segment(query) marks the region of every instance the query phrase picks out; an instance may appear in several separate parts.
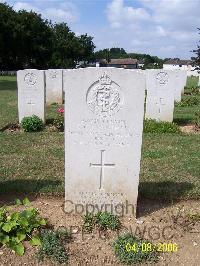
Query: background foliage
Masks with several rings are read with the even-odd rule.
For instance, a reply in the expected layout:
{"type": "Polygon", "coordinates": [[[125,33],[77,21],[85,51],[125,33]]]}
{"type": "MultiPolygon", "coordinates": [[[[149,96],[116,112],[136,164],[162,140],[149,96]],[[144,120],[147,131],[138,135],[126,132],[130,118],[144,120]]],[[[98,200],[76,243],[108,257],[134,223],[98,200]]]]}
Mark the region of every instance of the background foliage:
{"type": "Polygon", "coordinates": [[[66,23],[53,24],[49,21],[42,18],[41,15],[34,12],[28,12],[24,10],[16,12],[13,8],[4,3],[0,3],[0,65],[2,70],[14,70],[28,68],[57,68],[61,67],[70,68],[75,66],[78,61],[82,60],[86,62],[91,60],[95,46],[92,40],[93,38],[87,34],[76,36],[74,32],[72,32],[66,23]]]}

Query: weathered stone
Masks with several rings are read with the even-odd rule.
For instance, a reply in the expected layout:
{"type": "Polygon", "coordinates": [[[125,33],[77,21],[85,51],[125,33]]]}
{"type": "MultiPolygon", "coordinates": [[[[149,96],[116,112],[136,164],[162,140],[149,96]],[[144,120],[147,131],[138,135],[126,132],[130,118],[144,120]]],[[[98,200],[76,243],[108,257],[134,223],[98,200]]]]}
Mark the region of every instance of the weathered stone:
{"type": "Polygon", "coordinates": [[[63,102],[63,70],[59,69],[51,69],[45,71],[46,79],[46,103],[49,104],[55,103],[62,104],[63,102]]]}
{"type": "Polygon", "coordinates": [[[66,157],[65,166],[65,210],[68,212],[74,212],[85,213],[87,210],[91,212],[104,211],[109,211],[120,214],[127,214],[134,213],[136,206],[138,191],[143,126],[144,106],[145,78],[144,74],[135,71],[113,68],[87,68],[76,70],[64,71],[65,109],[65,153],[66,157]],[[81,204],[76,209],[77,204],[81,204]]]}
{"type": "Polygon", "coordinates": [[[34,115],[35,115],[39,117],[44,121],[45,121],[45,91],[44,86],[45,88],[44,75],[44,71],[37,70],[33,69],[29,69],[25,70],[21,70],[17,72],[18,95],[18,105],[19,123],[24,117],[28,117],[34,115]]]}
{"type": "Polygon", "coordinates": [[[148,119],[154,119],[158,121],[166,121],[171,122],[173,121],[174,101],[174,90],[176,83],[176,75],[175,71],[165,70],[157,70],[153,69],[155,70],[147,70],[146,73],[146,86],[147,90],[146,107],[146,112],[145,117],[148,119]]]}

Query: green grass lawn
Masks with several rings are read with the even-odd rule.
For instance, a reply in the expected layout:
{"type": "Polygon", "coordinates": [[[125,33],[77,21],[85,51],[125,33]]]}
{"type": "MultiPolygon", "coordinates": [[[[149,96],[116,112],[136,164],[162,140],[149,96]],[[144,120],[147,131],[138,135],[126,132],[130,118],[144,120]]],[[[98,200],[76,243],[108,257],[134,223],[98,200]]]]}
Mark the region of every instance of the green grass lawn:
{"type": "MultiPolygon", "coordinates": [[[[175,105],[174,114],[174,122],[181,125],[184,124],[190,123],[194,121],[195,117],[195,113],[198,111],[200,111],[200,106],[198,105],[190,106],[180,107],[175,105]]],[[[185,95],[181,97],[184,98],[191,97],[187,95],[186,97],[185,95]]],[[[198,97],[200,100],[200,94],[199,96],[195,96],[198,97]]]]}
{"type": "Polygon", "coordinates": [[[187,78],[187,81],[186,86],[189,88],[195,87],[199,84],[198,83],[199,78],[195,76],[191,76],[187,78]]]}
{"type": "MultiPolygon", "coordinates": [[[[44,131],[39,133],[0,133],[0,193],[15,192],[47,192],[64,193],[64,133],[48,132],[44,131]]],[[[139,194],[141,198],[165,199],[188,198],[200,198],[200,135],[168,134],[152,134],[148,133],[143,135],[143,143],[139,194]]],[[[17,122],[17,101],[16,82],[15,78],[0,77],[0,128],[4,127],[11,122],[17,122]]],[[[194,108],[179,107],[175,109],[175,117],[189,120],[193,118],[194,108]]],[[[52,106],[46,110],[48,119],[53,119],[57,106],[52,106]]]]}
{"type": "Polygon", "coordinates": [[[16,87],[17,89],[16,77],[1,77],[0,75],[0,129],[10,123],[16,122],[17,120],[17,92],[16,87]]]}

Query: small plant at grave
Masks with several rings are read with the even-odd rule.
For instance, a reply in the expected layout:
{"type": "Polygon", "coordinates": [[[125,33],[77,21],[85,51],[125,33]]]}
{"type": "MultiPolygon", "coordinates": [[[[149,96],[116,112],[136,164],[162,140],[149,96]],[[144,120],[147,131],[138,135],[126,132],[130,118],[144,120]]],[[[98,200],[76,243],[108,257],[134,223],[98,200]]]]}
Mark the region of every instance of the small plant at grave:
{"type": "Polygon", "coordinates": [[[30,117],[24,117],[21,122],[21,126],[25,132],[33,132],[40,131],[44,128],[44,124],[43,122],[38,116],[34,115],[30,117]]]}
{"type": "Polygon", "coordinates": [[[176,106],[180,107],[184,107],[195,106],[200,104],[200,98],[196,96],[188,96],[184,98],[183,98],[181,102],[177,103],[176,102],[176,106]]]}
{"type": "Polygon", "coordinates": [[[200,129],[200,110],[196,112],[195,115],[194,122],[196,126],[196,127],[200,129]]]}
{"type": "Polygon", "coordinates": [[[160,122],[150,119],[146,119],[144,122],[144,133],[180,133],[180,130],[178,125],[174,123],[166,122],[160,122]]]}
{"type": "Polygon", "coordinates": [[[120,228],[121,224],[119,219],[118,216],[112,214],[107,212],[98,212],[95,216],[95,220],[97,225],[98,225],[100,229],[105,230],[109,229],[112,230],[118,230],[120,228]]]}
{"type": "Polygon", "coordinates": [[[64,130],[64,108],[58,108],[57,111],[57,116],[54,121],[54,125],[59,131],[63,132],[64,130]]]}
{"type": "Polygon", "coordinates": [[[37,257],[39,261],[43,261],[45,259],[43,258],[48,258],[53,261],[61,264],[63,263],[67,263],[68,261],[68,255],[65,249],[64,244],[64,240],[68,240],[72,238],[66,229],[65,233],[63,230],[61,234],[61,232],[57,230],[58,231],[48,230],[43,230],[40,235],[41,241],[41,245],[37,255],[37,257]]]}
{"type": "Polygon", "coordinates": [[[152,263],[157,262],[158,258],[158,255],[153,244],[152,245],[149,241],[140,239],[136,237],[129,233],[128,233],[121,235],[114,241],[113,246],[115,254],[118,259],[121,263],[128,264],[132,264],[143,263],[147,262],[152,263]]]}
{"type": "Polygon", "coordinates": [[[30,207],[26,207],[30,205],[30,201],[26,198],[21,202],[18,198],[16,201],[16,206],[24,205],[26,209],[19,211],[13,211],[9,209],[11,208],[5,207],[0,207],[0,243],[12,249],[17,255],[21,256],[24,254],[25,250],[23,242],[28,239],[30,244],[36,246],[41,244],[40,239],[35,232],[45,226],[46,226],[46,221],[39,216],[39,212],[34,208],[30,207]]]}
{"type": "Polygon", "coordinates": [[[93,214],[92,213],[88,213],[84,216],[83,220],[84,218],[84,222],[83,227],[84,231],[88,232],[92,232],[93,229],[95,225],[95,219],[93,214]]]}
{"type": "Polygon", "coordinates": [[[118,216],[112,214],[107,212],[99,212],[95,215],[91,213],[87,213],[84,217],[84,223],[83,227],[85,231],[90,232],[92,232],[93,229],[96,225],[99,229],[104,230],[109,230],[107,229],[113,230],[117,230],[121,227],[121,223],[118,217],[118,216]]]}
{"type": "Polygon", "coordinates": [[[188,213],[186,216],[188,220],[194,223],[200,222],[200,213],[188,213]]]}
{"type": "Polygon", "coordinates": [[[58,103],[54,102],[55,103],[51,103],[51,106],[58,106],[58,103]]]}

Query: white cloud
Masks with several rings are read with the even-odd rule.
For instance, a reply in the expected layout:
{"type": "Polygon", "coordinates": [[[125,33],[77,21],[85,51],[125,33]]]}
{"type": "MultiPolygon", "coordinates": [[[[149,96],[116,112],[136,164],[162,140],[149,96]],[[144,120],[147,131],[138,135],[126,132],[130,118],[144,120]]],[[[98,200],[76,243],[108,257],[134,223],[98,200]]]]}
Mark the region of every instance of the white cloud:
{"type": "Polygon", "coordinates": [[[56,7],[52,6],[53,7],[42,8],[41,6],[42,2],[36,1],[31,4],[27,2],[16,2],[13,7],[15,11],[24,10],[31,11],[31,10],[36,12],[42,15],[43,18],[48,19],[54,22],[62,22],[73,23],[77,21],[78,17],[78,11],[77,11],[75,6],[69,1],[62,2],[58,2],[56,7]]]}
{"type": "MultiPolygon", "coordinates": [[[[184,57],[189,58],[193,54],[189,52],[194,48],[195,48],[198,41],[197,27],[200,27],[200,15],[199,17],[200,4],[200,0],[138,0],[140,7],[132,2],[126,2],[123,0],[112,0],[112,2],[107,5],[106,14],[111,28],[120,35],[120,46],[125,48],[130,51],[148,53],[164,57],[184,57]]],[[[107,37],[109,42],[116,40],[116,35],[113,34],[107,37]]]]}
{"type": "Polygon", "coordinates": [[[126,23],[129,23],[131,25],[136,23],[140,21],[145,21],[150,19],[150,16],[145,9],[141,8],[135,8],[127,6],[124,6],[124,1],[122,0],[113,0],[112,2],[108,4],[106,12],[107,14],[108,19],[110,22],[112,27],[115,28],[120,28],[126,25],[129,25],[126,23]]]}
{"type": "Polygon", "coordinates": [[[47,8],[42,11],[43,16],[49,19],[50,19],[55,22],[67,22],[71,23],[76,22],[77,18],[75,14],[74,14],[69,10],[60,9],[52,8],[47,8]]]}
{"type": "Polygon", "coordinates": [[[39,9],[31,4],[30,3],[22,2],[18,2],[16,3],[15,3],[13,7],[14,9],[14,10],[18,11],[21,10],[32,11],[39,12],[39,9]]]}

